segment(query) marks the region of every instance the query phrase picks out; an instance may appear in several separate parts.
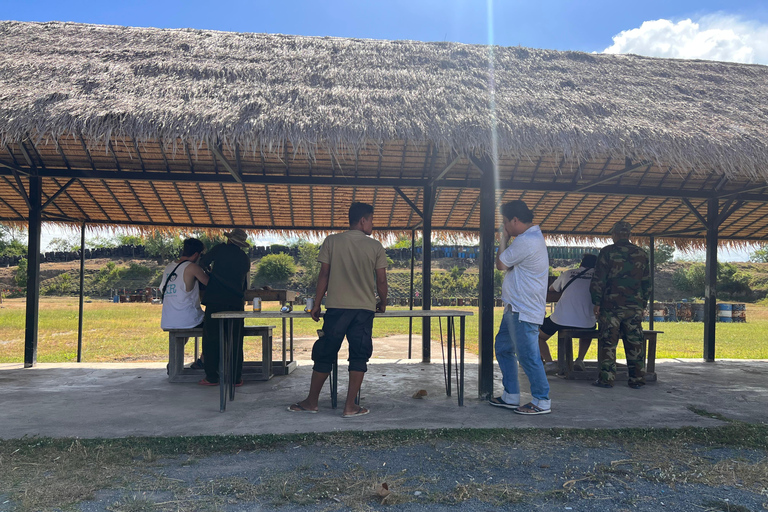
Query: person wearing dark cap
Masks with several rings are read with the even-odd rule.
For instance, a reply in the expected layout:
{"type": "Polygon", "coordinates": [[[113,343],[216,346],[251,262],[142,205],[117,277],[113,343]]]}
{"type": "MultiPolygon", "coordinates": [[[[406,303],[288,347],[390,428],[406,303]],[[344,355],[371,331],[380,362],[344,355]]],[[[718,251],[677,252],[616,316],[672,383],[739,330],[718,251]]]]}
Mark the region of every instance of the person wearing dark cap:
{"type": "Polygon", "coordinates": [[[645,385],[644,360],[644,342],[642,326],[643,314],[648,301],[651,285],[647,253],[643,250],[630,242],[631,224],[620,220],[613,227],[611,231],[614,243],[603,248],[599,254],[590,286],[591,296],[599,326],[599,377],[592,385],[605,388],[613,387],[616,371],[616,352],[619,336],[623,337],[629,376],[629,386],[635,390],[645,385]]]}
{"type": "Polygon", "coordinates": [[[539,226],[533,223],[533,213],[522,200],[516,200],[505,204],[500,208],[503,219],[503,230],[496,259],[496,268],[506,272],[502,286],[502,299],[504,303],[504,313],[495,341],[495,353],[502,375],[503,392],[500,396],[491,398],[489,402],[492,406],[509,409],[518,414],[530,415],[547,414],[551,412],[551,401],[549,395],[549,386],[539,350],[538,333],[545,316],[549,263],[545,241],[539,226]],[[518,377],[518,362],[529,379],[532,401],[520,406],[520,385],[518,377]]]}
{"type": "MultiPolygon", "coordinates": [[[[218,244],[200,258],[199,265],[205,269],[209,269],[209,281],[201,303],[206,306],[203,327],[203,355],[206,377],[198,383],[202,385],[219,385],[219,321],[210,317],[214,313],[225,311],[243,311],[250,267],[250,259],[243,249],[249,247],[245,230],[235,229],[226,233],[227,243],[218,244]]],[[[235,386],[242,385],[243,345],[243,331],[244,319],[234,320],[234,329],[233,338],[235,342],[233,349],[236,361],[234,378],[235,386]]]]}
{"type": "MultiPolygon", "coordinates": [[[[557,302],[553,313],[545,319],[539,330],[539,348],[546,368],[547,364],[553,362],[547,342],[550,337],[562,329],[595,329],[596,321],[590,294],[590,285],[597,258],[595,254],[584,254],[579,268],[564,271],[550,286],[550,291],[561,292],[561,296],[557,302]]],[[[592,338],[588,337],[580,339],[578,356],[574,362],[574,370],[585,370],[583,360],[591,344],[592,338]]]]}

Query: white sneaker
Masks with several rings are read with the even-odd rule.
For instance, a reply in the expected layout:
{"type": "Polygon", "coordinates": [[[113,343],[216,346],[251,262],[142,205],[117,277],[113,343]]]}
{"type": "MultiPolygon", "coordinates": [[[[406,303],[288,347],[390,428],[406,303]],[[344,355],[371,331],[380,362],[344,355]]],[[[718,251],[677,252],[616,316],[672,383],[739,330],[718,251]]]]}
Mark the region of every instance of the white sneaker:
{"type": "Polygon", "coordinates": [[[555,362],[548,362],[544,363],[545,374],[546,373],[554,373],[558,371],[558,364],[555,360],[555,362]]]}
{"type": "Polygon", "coordinates": [[[586,371],[586,368],[584,363],[583,360],[578,360],[578,359],[573,362],[573,370],[576,371],[586,371]]]}

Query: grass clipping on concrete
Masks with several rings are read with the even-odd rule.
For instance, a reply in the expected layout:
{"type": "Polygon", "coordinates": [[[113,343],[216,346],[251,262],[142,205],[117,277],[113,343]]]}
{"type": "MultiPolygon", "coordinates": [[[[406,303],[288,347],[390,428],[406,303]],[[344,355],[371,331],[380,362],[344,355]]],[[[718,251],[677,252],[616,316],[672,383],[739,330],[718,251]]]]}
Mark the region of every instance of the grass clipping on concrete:
{"type": "Polygon", "coordinates": [[[81,440],[40,438],[0,441],[0,502],[12,503],[21,511],[63,509],[94,498],[99,490],[119,490],[119,496],[108,508],[113,511],[218,510],[226,506],[246,503],[342,506],[359,511],[378,504],[396,505],[413,501],[450,505],[474,500],[499,505],[547,499],[562,500],[574,495],[592,500],[606,484],[630,486],[637,478],[670,486],[692,483],[715,487],[734,486],[759,494],[768,490],[768,426],[730,422],[722,427],[710,428],[593,430],[521,430],[489,429],[406,430],[289,435],[98,439],[81,440]],[[347,466],[342,472],[317,461],[285,470],[277,468],[252,477],[226,476],[191,482],[166,476],[164,468],[170,461],[181,466],[193,466],[207,457],[237,454],[259,454],[299,447],[323,447],[342,454],[347,466]],[[538,489],[510,482],[478,481],[466,477],[466,461],[472,461],[484,468],[506,467],[512,450],[558,451],[577,446],[582,450],[600,447],[617,447],[625,457],[580,468],[564,463],[554,479],[537,475],[546,466],[531,461],[530,481],[539,485],[538,489]],[[388,450],[405,447],[444,446],[445,455],[407,469],[395,470],[384,467],[374,470],[360,465],[357,450],[388,450]],[[428,464],[434,464],[444,470],[454,470],[459,478],[452,482],[440,482],[428,464]],[[720,447],[728,450],[728,456],[717,458],[709,455],[720,447]]]}

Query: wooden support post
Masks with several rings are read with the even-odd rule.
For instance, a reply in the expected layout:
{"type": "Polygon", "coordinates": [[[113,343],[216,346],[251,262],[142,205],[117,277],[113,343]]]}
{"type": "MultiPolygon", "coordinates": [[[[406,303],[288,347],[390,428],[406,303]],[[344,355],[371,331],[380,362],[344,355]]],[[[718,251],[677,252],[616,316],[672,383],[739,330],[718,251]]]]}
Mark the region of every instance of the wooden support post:
{"type": "Polygon", "coordinates": [[[78,328],[77,360],[77,362],[82,362],[82,345],[83,323],[84,299],[84,273],[85,251],[85,222],[83,222],[81,227],[80,266],[80,282],[78,328]]]}
{"type": "Polygon", "coordinates": [[[716,307],[717,255],[719,203],[718,198],[708,199],[707,207],[706,261],[705,266],[705,294],[703,357],[705,361],[712,363],[715,359],[715,337],[716,328],[715,324],[717,312],[716,307]]]}
{"type": "Polygon", "coordinates": [[[33,175],[29,180],[29,212],[27,286],[26,301],[26,317],[24,363],[25,368],[33,367],[37,361],[38,323],[39,315],[40,256],[41,242],[41,228],[42,210],[41,206],[42,194],[42,178],[33,175]]]}
{"type": "MultiPolygon", "coordinates": [[[[424,187],[423,210],[423,239],[422,254],[423,258],[422,263],[422,310],[431,310],[431,241],[432,225],[431,225],[433,205],[433,188],[430,184],[424,187]]],[[[422,362],[427,363],[431,362],[431,317],[424,317],[422,320],[422,362]]]]}
{"type": "Polygon", "coordinates": [[[649,250],[649,254],[650,278],[651,284],[649,302],[649,330],[654,330],[654,305],[655,299],[654,295],[655,273],[655,237],[650,235],[649,250]]]}
{"type": "Polygon", "coordinates": [[[489,158],[485,158],[479,163],[482,173],[480,193],[479,262],[479,367],[478,384],[479,398],[484,399],[490,397],[493,392],[494,333],[494,282],[495,260],[496,208],[496,184],[494,175],[493,164],[489,158]]]}
{"type": "MultiPolygon", "coordinates": [[[[415,230],[412,230],[411,243],[411,255],[410,278],[409,308],[412,312],[414,305],[414,279],[415,257],[415,230]]],[[[413,318],[409,316],[409,333],[408,354],[408,358],[412,359],[412,345],[413,323],[413,318]]]]}

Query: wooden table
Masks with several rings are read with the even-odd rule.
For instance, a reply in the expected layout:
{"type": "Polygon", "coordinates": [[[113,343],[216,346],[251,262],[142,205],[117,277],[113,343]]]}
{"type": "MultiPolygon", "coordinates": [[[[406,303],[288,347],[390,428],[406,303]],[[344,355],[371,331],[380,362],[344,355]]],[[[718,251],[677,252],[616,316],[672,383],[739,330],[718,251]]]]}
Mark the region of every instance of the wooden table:
{"type": "MultiPolygon", "coordinates": [[[[234,345],[232,337],[234,319],[265,319],[272,318],[291,319],[311,319],[310,313],[293,311],[289,313],[273,312],[233,311],[215,313],[210,316],[215,319],[228,320],[220,323],[220,365],[219,372],[220,394],[220,412],[225,412],[227,397],[231,401],[235,398],[234,375],[234,361],[232,348],[234,345]]],[[[429,317],[446,318],[447,342],[447,363],[446,392],[447,396],[451,396],[451,385],[452,349],[455,339],[456,331],[454,323],[454,318],[459,317],[459,354],[457,382],[457,389],[458,405],[463,407],[464,395],[464,360],[465,338],[465,318],[474,314],[469,311],[441,310],[408,310],[404,311],[388,311],[384,313],[377,313],[374,318],[420,318],[429,317]]]]}
{"type": "MultiPolygon", "coordinates": [[[[574,371],[573,364],[573,339],[589,338],[597,339],[599,331],[591,329],[561,329],[558,333],[558,373],[568,379],[589,379],[594,380],[599,372],[599,367],[594,371],[574,371]]],[[[646,362],[645,375],[646,381],[656,381],[657,377],[655,373],[655,361],[657,338],[664,331],[644,330],[643,358],[646,362]]],[[[624,380],[623,372],[620,380],[624,380]]],[[[600,350],[598,346],[598,359],[600,350]]]]}

